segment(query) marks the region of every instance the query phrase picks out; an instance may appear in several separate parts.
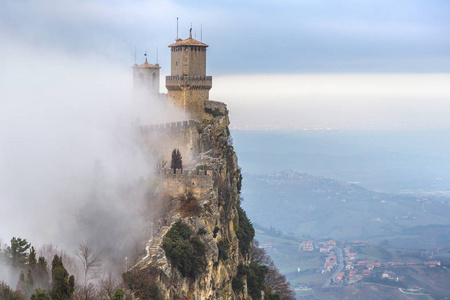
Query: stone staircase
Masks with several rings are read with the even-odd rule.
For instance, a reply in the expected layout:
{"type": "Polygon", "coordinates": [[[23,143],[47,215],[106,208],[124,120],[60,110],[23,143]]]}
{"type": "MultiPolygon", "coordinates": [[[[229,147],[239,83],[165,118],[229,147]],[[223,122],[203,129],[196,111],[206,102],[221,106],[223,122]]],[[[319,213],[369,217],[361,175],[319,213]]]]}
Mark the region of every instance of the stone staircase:
{"type": "Polygon", "coordinates": [[[148,251],[147,254],[150,258],[154,258],[152,257],[156,256],[158,247],[162,244],[162,240],[165,235],[168,231],[170,227],[171,226],[162,226],[162,229],[160,230],[158,234],[152,241],[148,251]]]}
{"type": "Polygon", "coordinates": [[[156,237],[149,239],[145,247],[146,253],[145,257],[142,258],[136,265],[131,268],[132,269],[137,268],[135,267],[143,268],[152,262],[154,258],[156,258],[158,250],[162,243],[163,238],[166,234],[170,228],[170,226],[162,226],[161,230],[160,230],[156,236],[156,237]]]}

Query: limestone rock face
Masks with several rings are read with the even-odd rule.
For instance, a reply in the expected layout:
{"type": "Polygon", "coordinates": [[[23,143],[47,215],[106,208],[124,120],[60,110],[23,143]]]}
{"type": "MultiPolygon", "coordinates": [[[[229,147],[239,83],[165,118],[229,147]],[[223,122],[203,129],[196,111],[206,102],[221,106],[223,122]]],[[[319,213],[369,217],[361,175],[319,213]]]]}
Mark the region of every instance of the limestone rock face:
{"type": "MultiPolygon", "coordinates": [[[[234,293],[232,286],[232,281],[236,274],[239,263],[248,263],[247,259],[239,252],[239,243],[235,231],[238,225],[237,207],[239,203],[239,193],[238,189],[242,177],[238,165],[238,160],[230,139],[228,112],[224,103],[212,101],[205,105],[205,115],[207,116],[198,129],[199,152],[195,158],[197,169],[206,170],[206,174],[183,175],[183,180],[169,179],[163,176],[160,180],[159,187],[163,192],[168,193],[175,199],[186,188],[192,189],[202,209],[198,215],[190,216],[184,216],[177,207],[177,201],[173,200],[173,208],[167,221],[171,226],[180,219],[190,227],[194,233],[204,231],[199,236],[206,249],[206,265],[201,274],[194,279],[189,277],[183,277],[177,268],[173,268],[162,247],[164,236],[157,236],[150,248],[153,252],[148,255],[147,261],[138,263],[143,268],[156,268],[159,272],[156,281],[157,286],[165,299],[247,299],[246,290],[238,294],[234,293]],[[225,245],[226,257],[219,258],[219,245],[225,245]],[[198,186],[196,176],[209,176],[207,181],[202,179],[202,184],[198,186]]],[[[181,178],[182,175],[173,175],[172,178],[181,178]]]]}

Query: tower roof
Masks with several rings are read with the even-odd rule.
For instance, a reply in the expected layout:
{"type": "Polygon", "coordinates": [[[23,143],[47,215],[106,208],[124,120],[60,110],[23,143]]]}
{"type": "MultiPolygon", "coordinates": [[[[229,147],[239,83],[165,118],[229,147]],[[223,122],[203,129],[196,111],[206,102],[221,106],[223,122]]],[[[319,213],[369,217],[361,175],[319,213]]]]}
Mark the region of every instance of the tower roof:
{"type": "Polygon", "coordinates": [[[174,43],[168,46],[168,47],[187,46],[193,46],[208,47],[208,45],[203,43],[199,41],[194,39],[190,36],[190,37],[184,40],[178,38],[177,40],[176,38],[176,43],[174,43]]]}
{"type": "Polygon", "coordinates": [[[135,65],[136,67],[141,68],[156,68],[160,69],[161,67],[160,68],[159,64],[154,65],[149,63],[148,62],[147,58],[145,58],[145,62],[144,63],[139,65],[135,65]]]}

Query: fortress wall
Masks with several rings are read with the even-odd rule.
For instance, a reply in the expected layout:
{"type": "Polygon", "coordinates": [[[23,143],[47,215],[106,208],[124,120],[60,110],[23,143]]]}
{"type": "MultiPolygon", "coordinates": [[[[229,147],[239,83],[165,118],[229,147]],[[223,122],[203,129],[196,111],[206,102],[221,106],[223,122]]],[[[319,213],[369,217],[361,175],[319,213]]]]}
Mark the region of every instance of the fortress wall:
{"type": "Polygon", "coordinates": [[[144,143],[148,148],[152,155],[157,158],[162,158],[167,161],[167,167],[170,167],[171,157],[173,149],[179,149],[182,156],[183,164],[186,168],[195,163],[195,158],[199,152],[200,142],[200,135],[198,131],[201,123],[191,120],[188,121],[184,121],[162,124],[143,126],[141,126],[141,133],[144,143]]]}
{"type": "Polygon", "coordinates": [[[175,197],[184,192],[186,188],[192,189],[196,197],[200,200],[210,200],[211,195],[210,191],[213,187],[213,181],[212,174],[208,172],[205,175],[205,172],[201,170],[197,173],[196,169],[192,170],[183,170],[183,172],[177,169],[175,174],[172,169],[165,169],[161,169],[159,174],[165,191],[170,195],[175,197]]]}

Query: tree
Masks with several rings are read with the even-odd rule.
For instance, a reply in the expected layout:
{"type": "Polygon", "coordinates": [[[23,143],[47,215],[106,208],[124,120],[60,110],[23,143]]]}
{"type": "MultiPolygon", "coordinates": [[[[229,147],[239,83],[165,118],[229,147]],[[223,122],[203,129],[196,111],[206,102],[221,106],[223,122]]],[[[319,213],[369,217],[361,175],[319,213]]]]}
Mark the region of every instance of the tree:
{"type": "Polygon", "coordinates": [[[265,285],[265,293],[269,299],[277,299],[294,300],[295,298],[293,291],[291,290],[289,282],[286,281],[286,277],[280,273],[278,269],[275,265],[271,258],[267,254],[265,250],[259,247],[258,241],[253,241],[252,248],[252,262],[262,265],[267,266],[267,270],[264,281],[265,285]]]}
{"type": "Polygon", "coordinates": [[[98,253],[94,252],[92,247],[86,243],[80,243],[78,248],[76,252],[76,255],[81,262],[83,266],[84,276],[84,284],[86,285],[93,275],[94,276],[98,269],[101,265],[101,259],[98,253]]]}
{"type": "Polygon", "coordinates": [[[48,290],[51,288],[49,280],[50,279],[47,268],[47,262],[43,256],[40,256],[38,260],[34,274],[35,274],[35,282],[36,286],[42,288],[40,289],[48,290]]]}
{"type": "Polygon", "coordinates": [[[69,275],[67,271],[64,267],[62,260],[62,258],[55,254],[52,264],[52,289],[50,293],[52,300],[66,300],[70,299],[74,291],[74,279],[73,275],[69,277],[69,275]]]}
{"type": "Polygon", "coordinates": [[[21,293],[16,291],[13,291],[7,284],[2,281],[0,281],[0,299],[5,300],[23,300],[25,299],[21,293]]]}
{"type": "Polygon", "coordinates": [[[102,278],[100,279],[99,283],[101,290],[101,296],[102,298],[113,299],[114,293],[119,285],[116,279],[113,277],[111,272],[107,273],[109,274],[104,274],[102,278]]]}
{"type": "Polygon", "coordinates": [[[27,251],[30,247],[30,245],[26,240],[26,239],[17,238],[13,237],[11,240],[11,246],[8,246],[6,250],[6,256],[9,261],[10,265],[14,268],[19,268],[25,266],[25,265],[28,261],[28,255],[27,251]]]}
{"type": "Polygon", "coordinates": [[[95,298],[97,294],[97,290],[93,284],[89,282],[95,275],[101,265],[101,259],[99,255],[95,252],[91,246],[86,243],[80,243],[78,248],[76,252],[75,251],[76,255],[82,264],[84,273],[84,284],[81,289],[77,292],[78,296],[82,299],[87,300],[95,298]]]}
{"type": "Polygon", "coordinates": [[[181,154],[179,150],[180,149],[174,149],[172,152],[171,169],[173,169],[174,173],[176,172],[176,169],[180,169],[181,170],[183,169],[182,158],[181,154]]]}
{"type": "Polygon", "coordinates": [[[114,300],[122,300],[124,299],[124,295],[125,293],[123,289],[117,289],[114,294],[113,299],[114,300]]]}
{"type": "Polygon", "coordinates": [[[187,224],[179,220],[169,230],[163,240],[163,248],[165,251],[167,256],[173,267],[177,268],[184,277],[196,278],[201,272],[206,265],[205,255],[206,249],[204,244],[197,235],[193,235],[193,232],[187,224]]]}
{"type": "Polygon", "coordinates": [[[52,299],[48,293],[47,294],[46,290],[42,290],[39,288],[38,288],[34,291],[36,292],[32,294],[30,299],[33,300],[52,300],[52,299]]]}
{"type": "Polygon", "coordinates": [[[23,271],[21,271],[20,274],[19,279],[16,288],[17,292],[18,291],[22,294],[26,296],[27,296],[27,286],[25,278],[25,275],[23,271]]]}
{"type": "Polygon", "coordinates": [[[255,235],[255,232],[253,226],[251,222],[248,218],[244,210],[239,206],[237,207],[238,215],[238,219],[239,221],[238,228],[236,231],[236,235],[239,240],[239,248],[241,252],[244,256],[248,254],[251,248],[251,242],[252,242],[255,235]]]}
{"type": "Polygon", "coordinates": [[[36,257],[36,253],[34,247],[31,247],[30,252],[28,256],[28,265],[33,272],[35,271],[37,263],[36,257]]]}

